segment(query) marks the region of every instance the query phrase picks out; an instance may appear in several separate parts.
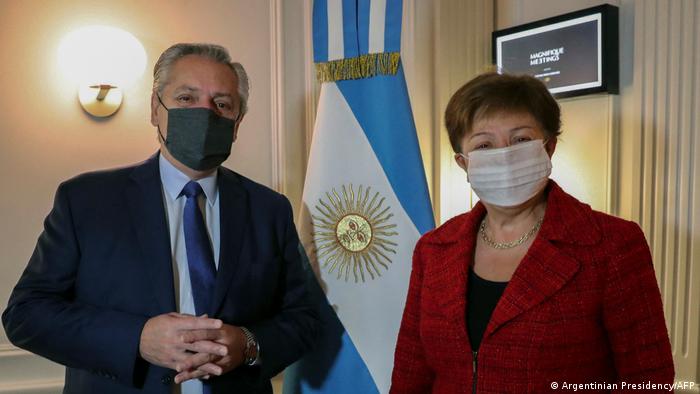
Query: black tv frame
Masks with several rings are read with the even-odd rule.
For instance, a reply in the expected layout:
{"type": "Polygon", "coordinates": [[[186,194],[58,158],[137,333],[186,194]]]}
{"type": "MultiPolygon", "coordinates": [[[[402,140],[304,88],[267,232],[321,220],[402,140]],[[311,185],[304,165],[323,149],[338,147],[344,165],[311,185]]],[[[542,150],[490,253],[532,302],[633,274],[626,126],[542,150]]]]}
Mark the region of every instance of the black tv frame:
{"type": "Polygon", "coordinates": [[[556,98],[571,97],[603,92],[614,94],[619,94],[619,14],[618,7],[608,4],[601,5],[541,20],[492,32],[492,60],[494,65],[498,66],[497,51],[497,38],[534,29],[572,20],[591,15],[600,14],[601,32],[601,82],[600,86],[553,93],[556,98]]]}

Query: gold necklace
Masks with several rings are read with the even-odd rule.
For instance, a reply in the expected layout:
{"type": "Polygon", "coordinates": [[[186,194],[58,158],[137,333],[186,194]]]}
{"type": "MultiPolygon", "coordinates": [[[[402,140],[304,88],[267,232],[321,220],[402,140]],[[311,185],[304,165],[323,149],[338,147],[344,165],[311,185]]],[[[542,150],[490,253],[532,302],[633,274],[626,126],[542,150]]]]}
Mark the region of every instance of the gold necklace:
{"type": "Polygon", "coordinates": [[[496,242],[489,237],[486,232],[486,218],[485,216],[481,223],[479,230],[481,237],[486,244],[491,247],[495,249],[509,249],[520,245],[530,238],[533,234],[537,232],[541,226],[543,219],[543,217],[538,220],[531,229],[524,234],[518,239],[514,241],[508,242],[496,242]]]}

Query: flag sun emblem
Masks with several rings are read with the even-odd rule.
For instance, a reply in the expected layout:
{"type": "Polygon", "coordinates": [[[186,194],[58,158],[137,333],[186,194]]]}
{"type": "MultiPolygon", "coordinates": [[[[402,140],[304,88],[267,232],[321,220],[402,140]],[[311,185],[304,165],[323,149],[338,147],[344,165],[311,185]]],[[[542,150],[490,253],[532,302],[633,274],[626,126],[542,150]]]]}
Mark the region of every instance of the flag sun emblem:
{"type": "Polygon", "coordinates": [[[316,214],[312,215],[314,230],[312,234],[316,244],[317,259],[330,274],[336,273],[338,279],[344,278],[347,282],[352,272],[356,284],[359,280],[365,281],[367,273],[371,279],[381,276],[380,266],[387,271],[392,261],[390,255],[395,253],[397,244],[389,239],[399,234],[394,230],[397,226],[389,221],[394,216],[390,206],[385,206],[385,198],[380,196],[379,192],[372,193],[371,188],[360,185],[356,193],[351,183],[348,187],[342,185],[340,195],[334,187],[331,192],[325,192],[326,199],[320,198],[315,208],[316,214]]]}

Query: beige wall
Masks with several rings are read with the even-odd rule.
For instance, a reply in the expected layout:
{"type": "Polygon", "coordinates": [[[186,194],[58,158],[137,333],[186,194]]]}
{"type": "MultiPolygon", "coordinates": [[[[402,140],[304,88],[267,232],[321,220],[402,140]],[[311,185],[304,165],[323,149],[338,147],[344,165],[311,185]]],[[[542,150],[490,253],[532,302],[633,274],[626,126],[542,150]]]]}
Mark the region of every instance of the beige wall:
{"type": "MultiPolygon", "coordinates": [[[[29,258],[59,182],[82,172],[134,163],[145,159],[157,149],[155,129],[149,123],[151,71],[159,53],[175,42],[214,42],[224,46],[247,68],[252,86],[249,112],[241,127],[238,140],[226,165],[264,184],[273,184],[271,117],[271,2],[255,0],[190,1],[186,0],[140,1],[133,0],[115,1],[74,0],[68,1],[0,0],[0,54],[0,84],[4,93],[0,95],[0,178],[3,184],[0,196],[0,298],[3,309],[11,289],[29,258]],[[97,122],[84,113],[77,103],[77,93],[56,70],[56,51],[61,38],[73,29],[90,24],[104,24],[122,28],[136,36],[147,50],[147,67],[143,76],[135,85],[124,92],[124,103],[116,116],[97,122]]],[[[35,392],[53,392],[62,379],[62,369],[8,346],[4,332],[0,329],[0,393],[31,389],[35,392]]]]}

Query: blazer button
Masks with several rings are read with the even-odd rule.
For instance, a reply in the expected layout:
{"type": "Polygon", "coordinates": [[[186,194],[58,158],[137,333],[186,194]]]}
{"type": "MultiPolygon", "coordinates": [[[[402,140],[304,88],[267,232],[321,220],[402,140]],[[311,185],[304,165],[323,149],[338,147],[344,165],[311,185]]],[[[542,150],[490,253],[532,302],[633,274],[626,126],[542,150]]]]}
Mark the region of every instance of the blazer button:
{"type": "Polygon", "coordinates": [[[161,383],[165,385],[170,385],[173,381],[173,377],[169,374],[164,374],[161,379],[161,383]]]}

